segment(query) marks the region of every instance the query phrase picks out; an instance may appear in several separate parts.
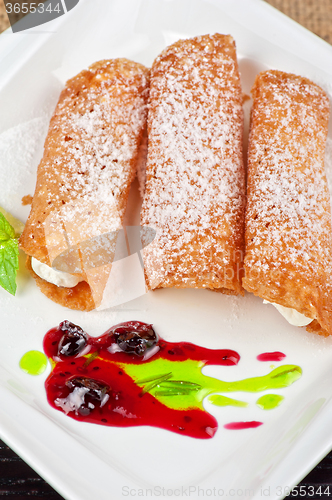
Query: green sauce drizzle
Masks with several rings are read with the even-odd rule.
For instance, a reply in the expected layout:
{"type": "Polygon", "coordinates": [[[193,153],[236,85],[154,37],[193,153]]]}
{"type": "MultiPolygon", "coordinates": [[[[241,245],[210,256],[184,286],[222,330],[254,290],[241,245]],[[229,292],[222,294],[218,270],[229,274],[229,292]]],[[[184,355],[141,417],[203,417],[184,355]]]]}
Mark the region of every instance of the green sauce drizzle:
{"type": "Polygon", "coordinates": [[[20,360],[19,365],[22,370],[27,373],[31,375],[38,375],[42,374],[45,370],[47,366],[47,358],[44,353],[36,350],[32,350],[25,353],[20,360]]]}
{"type": "MultiPolygon", "coordinates": [[[[246,392],[261,392],[267,390],[284,388],[289,386],[301,377],[302,371],[300,367],[295,365],[284,365],[276,368],[266,375],[233,382],[227,382],[203,375],[201,370],[205,362],[195,360],[175,361],[159,358],[148,363],[136,364],[121,364],[123,369],[142,390],[142,395],[148,392],[168,407],[174,409],[203,408],[203,399],[210,394],[241,391],[246,392]]],[[[244,406],[245,402],[214,396],[210,401],[218,406],[225,405],[244,406]]]]}
{"type": "Polygon", "coordinates": [[[259,407],[264,410],[269,410],[273,409],[277,407],[281,404],[284,399],[284,396],[279,395],[275,394],[266,394],[258,399],[256,403],[258,407],[259,407]]]}
{"type": "Polygon", "coordinates": [[[213,395],[209,396],[208,401],[216,406],[226,406],[243,407],[247,407],[249,403],[238,400],[226,397],[227,396],[217,395],[213,395]]]}

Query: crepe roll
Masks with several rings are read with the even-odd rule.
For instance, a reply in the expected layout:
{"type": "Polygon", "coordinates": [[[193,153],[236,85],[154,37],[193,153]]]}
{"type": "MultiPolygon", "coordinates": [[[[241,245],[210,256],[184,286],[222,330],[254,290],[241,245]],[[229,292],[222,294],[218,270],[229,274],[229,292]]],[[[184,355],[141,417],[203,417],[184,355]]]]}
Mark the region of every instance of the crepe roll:
{"type": "Polygon", "coordinates": [[[44,155],[38,167],[36,188],[29,217],[20,240],[20,246],[28,256],[28,266],[42,292],[56,302],[73,309],[90,310],[98,306],[102,298],[104,288],[107,281],[115,250],[117,233],[121,227],[131,183],[135,175],[139,148],[146,122],[149,81],[149,70],[140,64],[124,59],[116,59],[97,62],[68,81],[61,94],[50,124],[44,147],[44,155]]]}
{"type": "Polygon", "coordinates": [[[330,199],[324,167],[324,154],[329,118],[329,101],[325,92],[317,85],[306,78],[274,70],[269,70],[258,75],[252,91],[253,101],[249,139],[247,201],[245,236],[246,251],[244,263],[245,273],[243,284],[245,289],[275,305],[290,322],[299,326],[309,325],[308,329],[323,334],[332,334],[331,239],[332,234],[330,199]]]}
{"type": "Polygon", "coordinates": [[[142,210],[142,226],[156,231],[156,238],[142,250],[148,290],[169,287],[190,288],[205,288],[232,294],[244,293],[241,285],[244,237],[244,216],[245,188],[242,144],[243,126],[242,94],[234,41],[230,35],[214,34],[179,41],[164,50],[154,62],[151,71],[150,99],[148,119],[148,148],[145,195],[142,210]]]}

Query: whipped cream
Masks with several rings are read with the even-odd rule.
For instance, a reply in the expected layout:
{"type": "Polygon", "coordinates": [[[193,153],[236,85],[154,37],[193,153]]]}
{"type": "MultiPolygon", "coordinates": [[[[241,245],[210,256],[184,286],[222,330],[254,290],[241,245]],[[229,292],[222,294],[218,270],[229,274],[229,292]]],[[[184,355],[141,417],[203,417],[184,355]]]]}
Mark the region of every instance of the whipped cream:
{"type": "Polygon", "coordinates": [[[74,275],[64,272],[56,270],[32,257],[31,260],[31,264],[32,268],[37,275],[41,278],[48,282],[60,287],[72,288],[76,286],[82,279],[74,275]]]}
{"type": "Polygon", "coordinates": [[[270,302],[266,300],[262,300],[264,304],[272,304],[282,315],[291,325],[298,326],[305,326],[309,324],[314,320],[312,319],[307,317],[296,310],[292,308],[290,308],[274,303],[270,302]]]}

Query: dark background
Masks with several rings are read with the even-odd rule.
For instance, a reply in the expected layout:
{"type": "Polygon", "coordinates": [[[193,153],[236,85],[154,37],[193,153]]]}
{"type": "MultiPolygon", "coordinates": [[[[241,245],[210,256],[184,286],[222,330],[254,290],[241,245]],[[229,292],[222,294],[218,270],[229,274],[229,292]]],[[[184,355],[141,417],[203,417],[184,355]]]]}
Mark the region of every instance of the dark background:
{"type": "MultiPolygon", "coordinates": [[[[36,499],[62,500],[62,497],[56,492],[33,470],[24,462],[8,447],[0,440],[0,498],[5,498],[21,500],[36,499]]],[[[300,490],[298,487],[297,498],[318,500],[326,500],[332,497],[332,451],[299,485],[305,487],[301,490],[307,494],[304,496],[300,495],[300,490]],[[330,490],[330,495],[323,494],[328,485],[330,490]],[[319,493],[313,495],[314,491],[319,493]],[[314,486],[310,490],[309,486],[314,486]]],[[[287,498],[296,498],[295,496],[291,495],[287,498]]]]}

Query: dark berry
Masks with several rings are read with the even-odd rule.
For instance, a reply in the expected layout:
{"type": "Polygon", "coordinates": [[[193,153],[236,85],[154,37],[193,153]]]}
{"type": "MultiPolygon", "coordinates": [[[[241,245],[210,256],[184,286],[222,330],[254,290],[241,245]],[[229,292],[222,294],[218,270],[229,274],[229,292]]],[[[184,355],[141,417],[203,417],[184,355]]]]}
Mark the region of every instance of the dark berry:
{"type": "Polygon", "coordinates": [[[59,331],[64,332],[59,342],[58,349],[58,354],[65,356],[75,356],[81,352],[85,347],[88,341],[88,337],[86,333],[82,329],[82,328],[66,320],[59,325],[59,331]]]}
{"type": "Polygon", "coordinates": [[[90,414],[93,409],[100,407],[104,405],[108,399],[108,393],[110,389],[108,385],[89,378],[83,377],[75,377],[67,380],[66,385],[70,390],[71,393],[76,389],[84,388],[85,389],[83,401],[84,401],[77,410],[82,416],[86,416],[90,414]]]}
{"type": "Polygon", "coordinates": [[[133,321],[127,323],[121,324],[115,327],[112,331],[112,335],[115,341],[120,348],[120,349],[129,354],[134,354],[138,356],[144,356],[147,350],[156,345],[158,341],[158,339],[152,327],[152,325],[133,321]]]}

